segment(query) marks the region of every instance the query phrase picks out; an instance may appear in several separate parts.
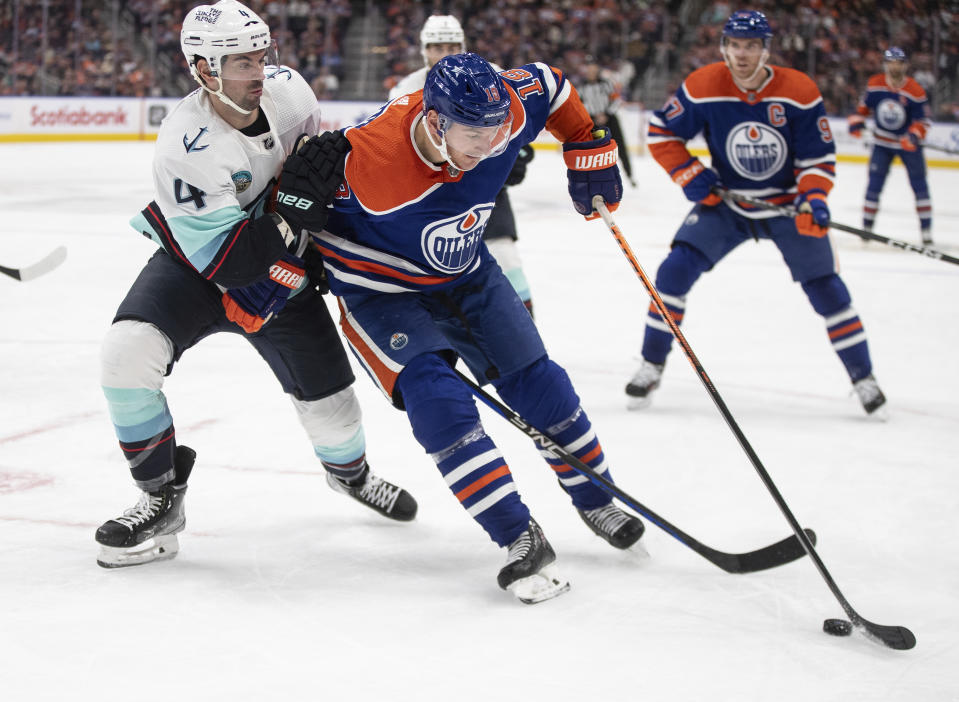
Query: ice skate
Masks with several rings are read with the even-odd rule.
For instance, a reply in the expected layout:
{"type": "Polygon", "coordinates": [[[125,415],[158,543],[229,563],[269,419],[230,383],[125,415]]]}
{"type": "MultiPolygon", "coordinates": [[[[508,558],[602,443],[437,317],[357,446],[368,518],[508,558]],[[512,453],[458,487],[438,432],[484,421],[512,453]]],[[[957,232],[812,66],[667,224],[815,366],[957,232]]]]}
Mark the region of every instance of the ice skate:
{"type": "Polygon", "coordinates": [[[665,364],[654,364],[644,359],[638,370],[626,386],[625,391],[629,398],[627,405],[629,409],[640,409],[649,405],[651,401],[651,395],[659,386],[665,364]]]}
{"type": "Polygon", "coordinates": [[[555,564],[555,553],[545,537],[539,525],[531,518],[528,528],[514,541],[508,546],[507,563],[500,571],[497,578],[500,588],[509,591],[525,604],[533,604],[554,598],[568,591],[570,587],[569,582],[560,576],[555,564]]]}
{"type": "Polygon", "coordinates": [[[611,503],[605,506],[591,510],[577,510],[580,516],[593,532],[618,549],[628,549],[638,542],[645,530],[645,526],[639,518],[627,513],[611,503]]]}
{"type": "Polygon", "coordinates": [[[930,246],[934,243],[931,231],[931,229],[921,229],[921,238],[923,246],[930,246]]]}
{"type": "Polygon", "coordinates": [[[853,383],[853,389],[860,400],[866,413],[871,416],[882,419],[886,419],[885,405],[886,399],[873,375],[871,374],[853,383]]]}
{"type": "Polygon", "coordinates": [[[400,521],[410,521],[414,519],[418,506],[416,500],[405,490],[373,474],[367,465],[360,477],[348,483],[338,478],[331,473],[327,473],[327,481],[331,488],[338,492],[348,495],[368,507],[388,518],[400,521]]]}
{"type": "Polygon", "coordinates": [[[173,559],[179,548],[177,534],[185,528],[185,511],[184,498],[187,487],[186,482],[196,457],[195,451],[185,446],[178,446],[176,450],[176,478],[154,491],[141,493],[140,499],[134,507],[124,511],[122,515],[106,522],[97,529],[95,537],[101,548],[96,562],[105,569],[137,565],[159,560],[173,559]]]}

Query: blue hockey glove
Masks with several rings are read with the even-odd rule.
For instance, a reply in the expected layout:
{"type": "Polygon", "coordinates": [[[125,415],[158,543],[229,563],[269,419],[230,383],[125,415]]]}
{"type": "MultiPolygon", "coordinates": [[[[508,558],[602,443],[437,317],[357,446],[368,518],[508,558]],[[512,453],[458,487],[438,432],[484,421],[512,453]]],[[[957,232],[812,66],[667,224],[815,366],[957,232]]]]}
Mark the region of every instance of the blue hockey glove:
{"type": "Polygon", "coordinates": [[[617,209],[622,196],[623,188],[617,163],[618,157],[616,141],[611,139],[609,129],[602,128],[592,131],[593,140],[588,142],[573,142],[563,144],[564,157],[567,167],[568,187],[575,209],[588,220],[596,218],[600,215],[593,210],[592,200],[597,194],[602,196],[610,213],[617,209]]]}
{"type": "Polygon", "coordinates": [[[328,215],[327,208],[344,179],[345,157],[352,147],[349,141],[340,131],[327,132],[298,143],[297,149],[287,157],[279,177],[276,196],[275,211],[298,230],[303,229],[314,232],[323,231],[328,215]]]}
{"type": "Polygon", "coordinates": [[[299,287],[305,276],[302,260],[290,254],[286,254],[270,267],[269,278],[241,288],[231,288],[223,294],[222,299],[227,319],[236,323],[248,333],[255,333],[284,307],[291,291],[299,287]]]}
{"type": "Polygon", "coordinates": [[[712,188],[718,183],[718,176],[714,170],[706,168],[698,158],[693,157],[669,173],[674,182],[682,187],[685,196],[689,201],[709,206],[717,205],[722,200],[719,196],[712,192],[712,188]]]}
{"type": "Polygon", "coordinates": [[[826,201],[826,197],[823,191],[817,189],[799,194],[796,199],[797,214],[795,221],[798,233],[802,235],[820,238],[827,235],[830,218],[830,212],[826,201]]]}

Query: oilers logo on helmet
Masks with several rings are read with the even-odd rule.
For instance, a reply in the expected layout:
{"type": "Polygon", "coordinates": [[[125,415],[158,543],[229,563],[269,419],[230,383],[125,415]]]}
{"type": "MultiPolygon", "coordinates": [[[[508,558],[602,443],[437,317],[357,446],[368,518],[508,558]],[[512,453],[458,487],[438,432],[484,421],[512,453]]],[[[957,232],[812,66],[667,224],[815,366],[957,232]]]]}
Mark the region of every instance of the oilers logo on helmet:
{"type": "Polygon", "coordinates": [[[745,178],[760,181],[770,178],[782,169],[787,157],[787,147],[784,137],[776,130],[761,122],[744,122],[731,129],[726,139],[726,153],[729,163],[738,174],[745,178]]]}
{"type": "Polygon", "coordinates": [[[875,112],[876,121],[879,127],[885,130],[894,131],[902,127],[905,123],[907,119],[907,113],[904,107],[898,100],[890,99],[882,99],[876,107],[875,112]]]}
{"type": "Polygon", "coordinates": [[[474,261],[485,228],[493,208],[491,203],[476,206],[461,214],[429,225],[422,231],[422,250],[427,260],[437,269],[451,274],[463,271],[474,261]]]}

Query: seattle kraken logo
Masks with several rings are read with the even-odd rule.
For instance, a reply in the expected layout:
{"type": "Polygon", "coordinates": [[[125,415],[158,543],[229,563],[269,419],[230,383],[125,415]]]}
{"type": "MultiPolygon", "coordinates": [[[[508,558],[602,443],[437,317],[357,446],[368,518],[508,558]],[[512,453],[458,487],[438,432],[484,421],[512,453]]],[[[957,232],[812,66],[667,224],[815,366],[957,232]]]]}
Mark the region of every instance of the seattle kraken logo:
{"type": "Polygon", "coordinates": [[[787,149],[785,140],[779,132],[768,125],[758,122],[744,122],[731,129],[726,141],[726,153],[729,163],[740,176],[753,180],[762,181],[771,177],[781,170],[786,163],[787,149]]]}
{"type": "Polygon", "coordinates": [[[197,151],[201,151],[207,148],[210,144],[205,144],[201,146],[196,145],[200,139],[207,131],[207,127],[202,127],[196,137],[188,142],[188,135],[184,133],[183,144],[187,153],[197,151]]]}
{"type": "Polygon", "coordinates": [[[906,111],[899,101],[887,98],[880,101],[875,110],[876,120],[880,128],[889,131],[894,131],[902,127],[906,121],[906,111]]]}
{"type": "Polygon", "coordinates": [[[422,249],[425,257],[436,269],[449,273],[460,273],[473,262],[484,230],[493,208],[493,203],[476,206],[464,213],[429,225],[422,232],[422,249]]]}

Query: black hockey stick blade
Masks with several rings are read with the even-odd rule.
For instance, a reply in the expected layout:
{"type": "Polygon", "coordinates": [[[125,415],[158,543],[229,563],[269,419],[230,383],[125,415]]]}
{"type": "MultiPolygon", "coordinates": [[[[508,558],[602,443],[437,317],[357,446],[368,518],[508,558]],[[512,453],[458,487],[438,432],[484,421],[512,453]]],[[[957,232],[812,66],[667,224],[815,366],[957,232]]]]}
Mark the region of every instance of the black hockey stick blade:
{"type": "Polygon", "coordinates": [[[896,650],[909,650],[915,647],[917,642],[915,635],[906,626],[880,625],[857,616],[852,618],[853,625],[863,636],[875,642],[896,650]]]}
{"type": "MultiPolygon", "coordinates": [[[[751,552],[736,555],[736,570],[727,570],[727,572],[738,573],[750,573],[768,569],[794,561],[806,555],[806,551],[797,537],[793,535],[784,540],[751,552]]],[[[817,540],[815,532],[807,527],[804,531],[811,542],[815,544],[817,540]]]]}
{"type": "Polygon", "coordinates": [[[67,254],[67,249],[63,246],[59,246],[39,261],[29,266],[21,268],[11,268],[0,265],[0,272],[17,280],[25,282],[49,272],[56,268],[65,261],[67,254]]]}
{"type": "MultiPolygon", "coordinates": [[[[726,553],[707,546],[681,530],[635,499],[610,480],[597,473],[588,465],[527,422],[514,411],[485,391],[459,370],[453,370],[476,396],[494,411],[526,434],[542,449],[557,457],[609,494],[656,525],[701,556],[728,573],[741,574],[764,570],[786,564],[804,556],[807,552],[795,534],[781,541],[754,551],[743,553],[726,553]]],[[[804,529],[805,535],[815,544],[816,534],[810,529],[804,529]]]]}

